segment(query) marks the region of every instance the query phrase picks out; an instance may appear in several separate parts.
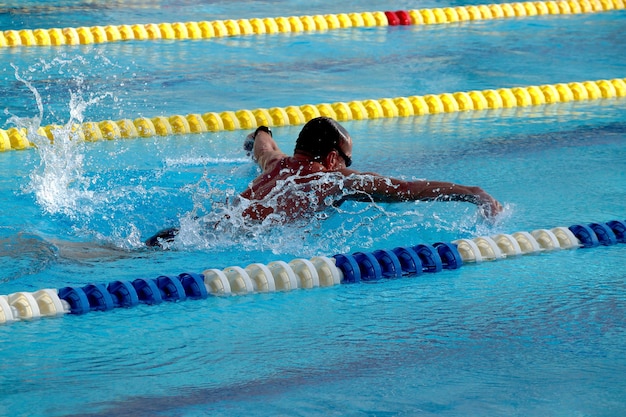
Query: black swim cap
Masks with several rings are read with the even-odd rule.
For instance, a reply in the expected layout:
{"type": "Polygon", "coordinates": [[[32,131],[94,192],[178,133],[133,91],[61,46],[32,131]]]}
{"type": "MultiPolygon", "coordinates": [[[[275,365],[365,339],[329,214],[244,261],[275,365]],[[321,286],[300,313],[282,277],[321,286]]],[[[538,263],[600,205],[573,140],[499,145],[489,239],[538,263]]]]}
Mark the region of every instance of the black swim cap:
{"type": "Polygon", "coordinates": [[[326,117],[318,117],[307,122],[301,131],[296,142],[295,151],[310,155],[315,160],[321,160],[333,150],[338,149],[343,142],[346,141],[349,135],[346,129],[333,119],[326,117]]]}

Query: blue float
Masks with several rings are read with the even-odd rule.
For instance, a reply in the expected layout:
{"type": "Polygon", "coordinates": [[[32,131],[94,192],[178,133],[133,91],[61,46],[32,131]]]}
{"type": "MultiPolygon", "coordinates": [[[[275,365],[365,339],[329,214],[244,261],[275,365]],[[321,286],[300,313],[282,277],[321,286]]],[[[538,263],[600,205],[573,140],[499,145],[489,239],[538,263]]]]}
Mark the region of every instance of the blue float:
{"type": "Polygon", "coordinates": [[[165,301],[184,301],[186,297],[185,291],[179,279],[174,277],[166,276],[159,276],[156,280],[157,287],[158,287],[161,293],[162,299],[165,301]]]}
{"type": "Polygon", "coordinates": [[[378,261],[382,271],[382,276],[385,278],[397,278],[402,277],[402,268],[400,262],[398,258],[393,251],[381,249],[382,250],[375,250],[372,254],[378,261]]]}
{"type": "Polygon", "coordinates": [[[378,261],[373,254],[366,252],[357,252],[353,254],[354,258],[359,266],[361,273],[361,281],[372,281],[379,280],[383,278],[382,270],[380,265],[378,261]]]}
{"type": "Polygon", "coordinates": [[[113,299],[111,295],[107,290],[104,284],[90,284],[82,288],[89,302],[90,307],[92,311],[107,311],[112,309],[115,307],[113,299]]]}
{"type": "Polygon", "coordinates": [[[417,253],[422,262],[423,271],[431,273],[443,271],[443,266],[442,261],[439,255],[437,250],[431,245],[425,244],[420,244],[411,248],[417,253]]]}
{"type": "Polygon", "coordinates": [[[616,244],[617,240],[616,236],[612,229],[607,225],[603,223],[590,223],[589,226],[595,233],[601,245],[607,246],[616,244]]]}
{"type": "Polygon", "coordinates": [[[615,220],[607,222],[607,224],[612,230],[615,233],[617,241],[621,243],[626,243],[626,222],[618,221],[620,220],[615,220]]]}
{"type": "Polygon", "coordinates": [[[423,272],[423,268],[421,260],[417,254],[414,250],[408,247],[397,247],[392,250],[398,258],[404,275],[421,275],[423,272]]]}
{"type": "Polygon", "coordinates": [[[84,314],[91,311],[88,298],[84,291],[80,288],[68,287],[64,287],[58,290],[58,294],[59,298],[66,301],[70,306],[70,312],[77,315],[84,314]]]}
{"type": "Polygon", "coordinates": [[[179,279],[184,289],[184,291],[187,297],[193,299],[203,299],[208,297],[208,292],[204,284],[204,280],[202,275],[193,273],[184,273],[179,275],[179,279]]]}
{"type": "Polygon", "coordinates": [[[584,248],[596,247],[600,245],[598,238],[596,234],[589,226],[585,225],[573,225],[569,227],[569,229],[581,243],[584,248]]]}
{"type": "Polygon", "coordinates": [[[147,304],[160,304],[163,300],[161,293],[154,280],[148,279],[139,278],[131,282],[136,291],[140,302],[147,304]]]}
{"type": "Polygon", "coordinates": [[[361,276],[360,269],[358,264],[352,255],[346,254],[338,254],[333,256],[335,260],[337,268],[341,270],[343,274],[343,278],[342,283],[355,283],[361,281],[361,276]]]}
{"type": "Polygon", "coordinates": [[[107,291],[111,294],[114,303],[116,307],[131,307],[135,306],[139,304],[139,298],[137,293],[135,289],[131,283],[126,281],[115,281],[110,283],[107,287],[107,291]]]}
{"type": "Polygon", "coordinates": [[[442,262],[442,267],[445,269],[458,269],[463,265],[463,261],[461,256],[458,250],[456,245],[442,242],[439,242],[432,245],[436,248],[442,262]]]}

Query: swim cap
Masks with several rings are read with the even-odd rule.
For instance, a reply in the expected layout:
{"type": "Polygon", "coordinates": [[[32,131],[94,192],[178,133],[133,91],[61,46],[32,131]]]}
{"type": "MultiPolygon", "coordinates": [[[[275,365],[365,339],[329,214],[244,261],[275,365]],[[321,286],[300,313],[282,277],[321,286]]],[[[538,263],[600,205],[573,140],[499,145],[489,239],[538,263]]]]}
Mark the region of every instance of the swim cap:
{"type": "Polygon", "coordinates": [[[294,152],[301,152],[309,155],[315,160],[319,160],[323,158],[333,150],[338,149],[343,142],[346,141],[349,135],[346,129],[333,119],[326,117],[318,117],[307,122],[301,131],[297,139],[294,152]]]}

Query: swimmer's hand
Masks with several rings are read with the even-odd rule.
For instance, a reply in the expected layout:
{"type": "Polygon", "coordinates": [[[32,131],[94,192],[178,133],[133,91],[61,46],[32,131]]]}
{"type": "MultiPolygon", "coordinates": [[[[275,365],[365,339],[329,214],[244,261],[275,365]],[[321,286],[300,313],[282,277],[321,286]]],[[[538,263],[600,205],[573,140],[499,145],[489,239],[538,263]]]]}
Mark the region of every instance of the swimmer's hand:
{"type": "Polygon", "coordinates": [[[487,220],[493,220],[502,212],[503,208],[501,204],[490,195],[485,192],[482,189],[478,188],[476,194],[476,203],[479,209],[480,214],[487,220]]]}
{"type": "Polygon", "coordinates": [[[254,147],[255,137],[256,132],[253,132],[246,136],[246,137],[244,141],[243,148],[246,152],[246,156],[251,156],[254,147]]]}
{"type": "Polygon", "coordinates": [[[261,125],[252,133],[246,136],[243,147],[246,152],[248,156],[252,156],[254,160],[253,154],[255,139],[259,132],[264,132],[272,138],[274,137],[271,130],[268,126],[261,125]]]}

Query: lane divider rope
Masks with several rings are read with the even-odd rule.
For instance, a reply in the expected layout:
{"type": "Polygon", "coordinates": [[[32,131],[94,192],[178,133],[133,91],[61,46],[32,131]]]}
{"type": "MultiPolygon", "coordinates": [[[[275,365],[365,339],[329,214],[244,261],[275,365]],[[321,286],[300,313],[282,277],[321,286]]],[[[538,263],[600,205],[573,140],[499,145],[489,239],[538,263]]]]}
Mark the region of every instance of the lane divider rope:
{"type": "Polygon", "coordinates": [[[110,283],[94,283],[79,287],[65,287],[58,289],[44,289],[33,292],[18,292],[0,296],[0,324],[73,314],[79,315],[94,311],[105,311],[123,307],[128,308],[144,304],[156,304],[194,299],[204,299],[210,296],[223,296],[296,290],[405,277],[416,277],[425,274],[460,268],[465,263],[477,263],[564,249],[588,248],[626,243],[626,221],[613,220],[605,223],[576,224],[572,226],[478,237],[471,239],[459,239],[449,243],[421,244],[414,246],[349,254],[337,254],[331,257],[318,256],[311,259],[295,259],[289,262],[273,261],[268,264],[254,263],[245,267],[233,266],[222,269],[211,268],[199,273],[183,273],[177,276],[160,276],[154,279],[139,278],[132,281],[114,281],[110,283]]]}
{"type": "Polygon", "coordinates": [[[560,0],[558,1],[536,1],[406,10],[295,16],[270,18],[234,19],[210,21],[113,25],[71,28],[30,29],[0,31],[0,47],[35,46],[52,46],[89,44],[133,40],[163,40],[204,39],[231,36],[320,31],[356,27],[441,24],[468,21],[544,15],[575,14],[599,12],[625,9],[625,0],[560,0]]]}
{"type": "MultiPolygon", "coordinates": [[[[618,79],[563,83],[536,86],[490,89],[475,91],[363,100],[358,101],[297,105],[247,110],[212,112],[199,114],[147,117],[114,121],[87,122],[72,127],[73,133],[82,140],[91,141],[213,132],[229,130],[252,129],[262,125],[271,126],[301,125],[318,116],[329,116],[339,121],[418,116],[441,113],[531,106],[578,101],[626,97],[626,77],[618,79]]],[[[25,128],[12,128],[5,130],[0,129],[0,151],[25,149],[33,146],[25,128]]],[[[59,125],[49,125],[38,128],[37,133],[53,142],[55,131],[63,128],[59,125]]]]}

